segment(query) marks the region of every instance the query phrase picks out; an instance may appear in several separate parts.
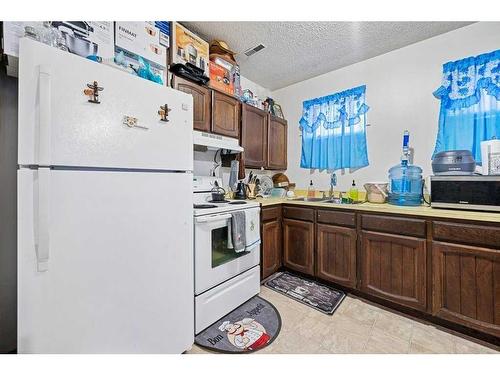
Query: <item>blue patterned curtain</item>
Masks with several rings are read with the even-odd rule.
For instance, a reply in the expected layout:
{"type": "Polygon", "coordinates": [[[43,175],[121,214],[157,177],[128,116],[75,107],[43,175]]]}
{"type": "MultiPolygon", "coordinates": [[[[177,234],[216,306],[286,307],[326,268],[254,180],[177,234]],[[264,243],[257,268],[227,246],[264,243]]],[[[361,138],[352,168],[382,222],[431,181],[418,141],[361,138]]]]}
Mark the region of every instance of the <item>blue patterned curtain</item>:
{"type": "Polygon", "coordinates": [[[299,122],[302,133],[302,144],[301,167],[306,168],[335,170],[346,168],[354,169],[364,167],[368,165],[366,138],[366,112],[370,109],[365,103],[365,94],[366,86],[360,86],[327,96],[306,101],[303,104],[303,114],[299,122]]]}
{"type": "Polygon", "coordinates": [[[443,72],[442,85],[434,92],[434,96],[441,100],[438,132],[434,154],[441,151],[452,150],[470,150],[477,162],[481,164],[481,157],[480,142],[500,137],[500,49],[493,52],[463,59],[458,61],[449,62],[443,65],[443,72]]]}

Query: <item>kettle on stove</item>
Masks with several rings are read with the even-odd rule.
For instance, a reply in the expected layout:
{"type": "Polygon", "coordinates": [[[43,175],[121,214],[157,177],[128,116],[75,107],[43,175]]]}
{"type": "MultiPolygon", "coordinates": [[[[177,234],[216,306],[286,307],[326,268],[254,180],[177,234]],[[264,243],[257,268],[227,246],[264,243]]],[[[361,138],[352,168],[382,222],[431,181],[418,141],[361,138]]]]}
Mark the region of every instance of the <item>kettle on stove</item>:
{"type": "Polygon", "coordinates": [[[240,199],[240,200],[248,198],[247,197],[247,191],[246,193],[247,186],[243,181],[239,181],[237,185],[236,190],[234,194],[234,199],[240,199]]]}

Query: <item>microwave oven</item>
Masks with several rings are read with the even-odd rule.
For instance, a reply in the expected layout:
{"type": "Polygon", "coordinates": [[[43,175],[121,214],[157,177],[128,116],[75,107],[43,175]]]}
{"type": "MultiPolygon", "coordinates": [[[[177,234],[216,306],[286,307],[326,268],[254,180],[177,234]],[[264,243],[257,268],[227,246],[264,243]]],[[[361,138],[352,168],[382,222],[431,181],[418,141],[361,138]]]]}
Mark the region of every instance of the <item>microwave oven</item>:
{"type": "Polygon", "coordinates": [[[495,211],[500,212],[500,176],[484,176],[480,175],[458,176],[431,176],[431,207],[489,211],[495,211]]]}

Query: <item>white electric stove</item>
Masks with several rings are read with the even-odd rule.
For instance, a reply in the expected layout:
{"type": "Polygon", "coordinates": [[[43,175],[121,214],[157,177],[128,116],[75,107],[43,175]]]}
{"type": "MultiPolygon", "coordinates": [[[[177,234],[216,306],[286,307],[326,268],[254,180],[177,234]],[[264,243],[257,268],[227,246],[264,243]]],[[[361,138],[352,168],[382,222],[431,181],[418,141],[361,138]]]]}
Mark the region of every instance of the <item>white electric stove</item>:
{"type": "MultiPolygon", "coordinates": [[[[260,288],[260,242],[247,251],[236,252],[228,247],[228,237],[230,233],[230,224],[233,212],[244,210],[255,210],[260,211],[260,205],[256,202],[236,200],[230,200],[223,202],[212,202],[211,190],[216,186],[215,182],[222,186],[221,179],[213,177],[195,176],[193,181],[194,221],[195,285],[195,329],[197,334],[258,293],[260,288]]],[[[260,220],[255,225],[260,228],[260,220]]]]}
{"type": "Polygon", "coordinates": [[[193,192],[194,216],[209,215],[224,212],[228,212],[255,207],[260,207],[259,203],[246,200],[226,200],[222,202],[213,202],[211,192],[217,182],[218,186],[222,186],[222,180],[216,177],[198,176],[194,176],[193,181],[193,192]]]}

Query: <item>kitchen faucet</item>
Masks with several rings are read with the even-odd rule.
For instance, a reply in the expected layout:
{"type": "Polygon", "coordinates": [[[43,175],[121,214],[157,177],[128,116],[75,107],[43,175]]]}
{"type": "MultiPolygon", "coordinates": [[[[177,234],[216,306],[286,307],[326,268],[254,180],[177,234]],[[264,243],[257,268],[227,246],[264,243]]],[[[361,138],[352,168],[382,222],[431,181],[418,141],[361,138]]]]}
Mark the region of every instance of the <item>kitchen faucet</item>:
{"type": "Polygon", "coordinates": [[[337,178],[336,173],[332,173],[331,176],[330,180],[330,184],[329,197],[332,198],[334,194],[334,188],[336,187],[337,183],[337,178]]]}

